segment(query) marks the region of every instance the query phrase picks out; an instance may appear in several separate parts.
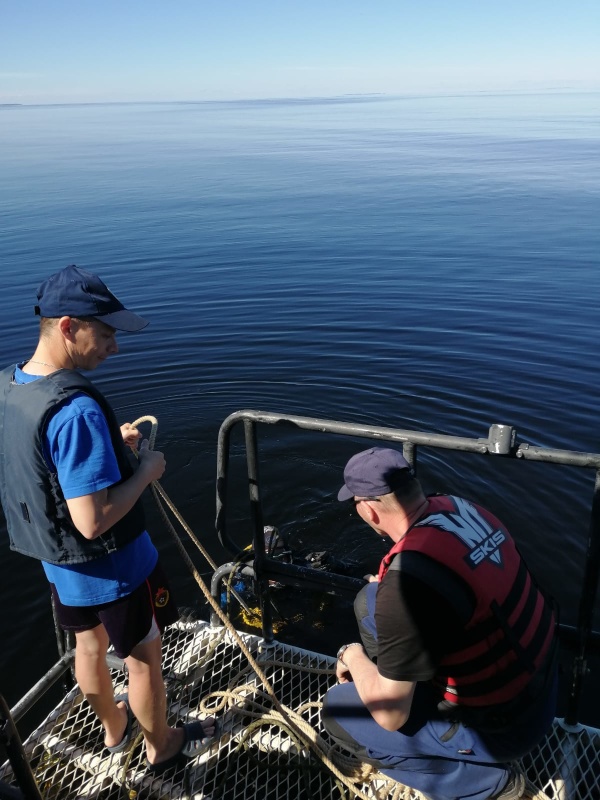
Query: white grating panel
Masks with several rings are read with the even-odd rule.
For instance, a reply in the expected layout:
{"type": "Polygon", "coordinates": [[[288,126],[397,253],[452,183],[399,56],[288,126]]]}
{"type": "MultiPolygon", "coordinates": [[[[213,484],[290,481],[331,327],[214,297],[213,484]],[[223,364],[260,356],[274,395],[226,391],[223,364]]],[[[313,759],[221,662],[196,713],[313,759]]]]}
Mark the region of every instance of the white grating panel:
{"type": "MultiPolygon", "coordinates": [[[[353,792],[328,769],[309,746],[310,734],[288,727],[239,647],[223,629],[215,629],[200,621],[181,621],[166,631],[163,643],[163,661],[171,721],[204,718],[214,713],[218,720],[217,736],[209,749],[183,767],[153,778],[144,770],[145,757],[141,734],[136,736],[128,752],[109,755],[103,745],[103,730],[76,686],[24,744],[44,800],[248,800],[326,800],[352,797],[353,792]]],[[[326,752],[331,744],[320,724],[320,700],[335,680],[335,659],[279,643],[266,647],[258,636],[240,634],[269,680],[280,703],[298,714],[326,752]]],[[[600,800],[599,732],[581,727],[568,732],[557,723],[545,743],[522,763],[529,779],[552,800],[600,800]]],[[[419,794],[377,775],[355,785],[361,796],[381,800],[418,800],[419,794]]],[[[125,690],[125,676],[113,674],[116,692],[125,690]]],[[[11,781],[11,770],[6,764],[0,771],[1,779],[11,781]]]]}

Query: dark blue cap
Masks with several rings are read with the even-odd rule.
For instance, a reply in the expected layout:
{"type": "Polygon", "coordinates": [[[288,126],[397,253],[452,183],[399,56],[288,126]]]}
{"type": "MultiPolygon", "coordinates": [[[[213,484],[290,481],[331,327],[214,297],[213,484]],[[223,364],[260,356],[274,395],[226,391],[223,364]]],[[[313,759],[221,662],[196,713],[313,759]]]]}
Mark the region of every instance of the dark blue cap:
{"type": "Polygon", "coordinates": [[[372,447],[353,456],[348,462],[344,471],[344,478],[345,484],[338,493],[338,500],[343,501],[356,497],[377,497],[391,493],[407,483],[415,475],[409,463],[399,451],[389,448],[372,447]]]}
{"type": "Polygon", "coordinates": [[[54,318],[65,316],[78,317],[93,317],[120,331],[133,332],[141,330],[149,324],[145,319],[126,309],[123,305],[111,292],[98,276],[80,269],[73,265],[69,265],[49,278],[40,285],[37,291],[38,304],[35,308],[35,313],[43,317],[54,318]]]}

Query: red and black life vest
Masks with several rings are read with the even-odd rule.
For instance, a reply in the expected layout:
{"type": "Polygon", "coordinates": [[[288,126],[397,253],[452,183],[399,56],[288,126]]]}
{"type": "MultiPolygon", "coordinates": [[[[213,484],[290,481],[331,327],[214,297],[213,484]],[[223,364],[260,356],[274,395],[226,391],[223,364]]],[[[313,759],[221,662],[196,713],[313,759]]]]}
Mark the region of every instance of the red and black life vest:
{"type": "Polygon", "coordinates": [[[482,707],[507,703],[522,693],[540,671],[550,651],[554,636],[555,620],[552,607],[540,591],[519,554],[512,538],[501,522],[488,511],[463,499],[450,496],[431,496],[426,516],[413,525],[407,533],[383,558],[379,572],[379,581],[383,578],[397,554],[409,550],[418,551],[451,569],[470,587],[476,600],[473,613],[455,650],[443,655],[433,682],[439,689],[448,705],[454,706],[482,707]]]}

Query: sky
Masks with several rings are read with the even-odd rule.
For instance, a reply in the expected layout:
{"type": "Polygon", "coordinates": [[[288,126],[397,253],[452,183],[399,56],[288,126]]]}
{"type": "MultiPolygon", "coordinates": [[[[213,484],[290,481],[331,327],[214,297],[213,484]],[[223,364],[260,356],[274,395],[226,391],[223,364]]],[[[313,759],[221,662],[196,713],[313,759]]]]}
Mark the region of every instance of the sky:
{"type": "Polygon", "coordinates": [[[52,103],[227,100],[296,97],[328,97],[349,94],[382,93],[391,95],[491,91],[600,90],[600,0],[360,0],[128,0],[0,0],[0,103],[52,103]]]}

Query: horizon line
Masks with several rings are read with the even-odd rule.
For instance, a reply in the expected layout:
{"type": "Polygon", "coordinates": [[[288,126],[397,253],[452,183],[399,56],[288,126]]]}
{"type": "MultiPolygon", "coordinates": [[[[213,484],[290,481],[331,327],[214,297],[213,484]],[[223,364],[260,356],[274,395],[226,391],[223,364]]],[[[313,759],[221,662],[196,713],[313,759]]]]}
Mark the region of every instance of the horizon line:
{"type": "Polygon", "coordinates": [[[79,101],[31,102],[0,101],[0,107],[74,106],[105,105],[191,104],[222,104],[280,102],[297,102],[384,99],[406,99],[447,97],[516,95],[521,96],[545,94],[595,94],[600,92],[600,88],[553,87],[532,89],[488,89],[454,90],[431,92],[408,92],[396,94],[384,92],[362,92],[325,95],[284,96],[241,98],[157,100],[99,100],[79,101]]]}

